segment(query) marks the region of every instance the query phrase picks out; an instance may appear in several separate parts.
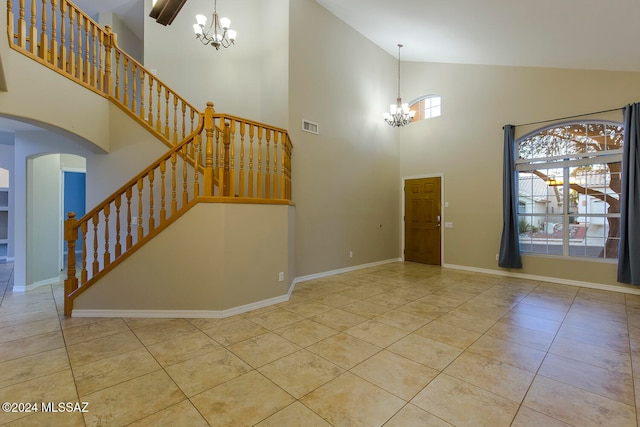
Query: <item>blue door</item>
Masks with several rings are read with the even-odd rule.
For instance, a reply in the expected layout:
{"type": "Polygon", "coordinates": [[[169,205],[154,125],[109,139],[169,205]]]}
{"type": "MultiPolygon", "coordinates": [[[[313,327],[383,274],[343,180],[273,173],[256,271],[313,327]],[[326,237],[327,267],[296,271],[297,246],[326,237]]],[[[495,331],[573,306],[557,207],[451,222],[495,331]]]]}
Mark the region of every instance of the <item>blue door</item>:
{"type": "MultiPolygon", "coordinates": [[[[78,219],[85,215],[86,195],[86,172],[67,172],[66,170],[63,174],[63,211],[64,219],[66,219],[69,212],[74,212],[76,215],[76,219],[78,219]]],[[[80,251],[82,248],[82,239],[80,235],[76,246],[76,251],[80,251]]],[[[64,248],[64,252],[67,253],[67,248],[65,243],[64,248]]]]}

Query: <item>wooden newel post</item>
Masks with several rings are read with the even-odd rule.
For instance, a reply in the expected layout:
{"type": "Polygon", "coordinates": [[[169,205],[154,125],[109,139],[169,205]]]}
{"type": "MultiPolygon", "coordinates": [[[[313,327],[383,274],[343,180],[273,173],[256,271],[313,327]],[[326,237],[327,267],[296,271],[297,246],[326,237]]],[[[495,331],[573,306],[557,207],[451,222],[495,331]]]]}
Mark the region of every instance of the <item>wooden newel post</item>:
{"type": "Polygon", "coordinates": [[[214,176],[213,157],[214,149],[213,145],[214,125],[214,105],[212,102],[208,102],[204,114],[204,126],[206,134],[205,157],[204,180],[204,196],[214,196],[214,176]]]}
{"type": "Polygon", "coordinates": [[[229,122],[225,122],[224,126],[223,135],[224,152],[223,157],[224,161],[223,174],[223,197],[230,197],[230,144],[231,140],[230,136],[230,126],[229,122]]]}
{"type": "Polygon", "coordinates": [[[64,237],[67,242],[68,251],[67,268],[67,277],[64,282],[64,290],[65,294],[64,307],[64,312],[65,316],[71,316],[73,305],[72,300],[69,299],[69,295],[78,288],[78,281],[76,277],[76,259],[75,252],[76,242],[78,238],[78,232],[76,226],[77,222],[75,212],[70,212],[64,223],[64,237]]]}

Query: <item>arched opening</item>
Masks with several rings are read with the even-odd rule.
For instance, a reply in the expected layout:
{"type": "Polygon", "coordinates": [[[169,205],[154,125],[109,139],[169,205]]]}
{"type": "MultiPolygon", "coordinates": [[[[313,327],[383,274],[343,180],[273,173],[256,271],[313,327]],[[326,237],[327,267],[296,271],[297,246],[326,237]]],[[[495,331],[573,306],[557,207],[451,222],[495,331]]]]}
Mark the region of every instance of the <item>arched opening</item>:
{"type": "Polygon", "coordinates": [[[64,265],[63,234],[64,213],[65,206],[71,200],[75,205],[84,204],[85,197],[83,185],[64,186],[69,177],[65,178],[65,174],[69,172],[85,175],[86,167],[86,161],[84,157],[67,154],[47,154],[27,158],[27,179],[26,246],[27,284],[35,286],[60,282],[60,273],[64,265]]]}

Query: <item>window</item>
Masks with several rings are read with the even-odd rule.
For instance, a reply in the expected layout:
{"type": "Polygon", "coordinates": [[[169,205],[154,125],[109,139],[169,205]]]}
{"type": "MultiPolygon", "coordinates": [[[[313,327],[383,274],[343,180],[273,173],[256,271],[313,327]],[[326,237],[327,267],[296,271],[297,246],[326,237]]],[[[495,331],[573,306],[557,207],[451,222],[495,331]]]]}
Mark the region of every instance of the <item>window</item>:
{"type": "Polygon", "coordinates": [[[518,194],[518,224],[521,253],[590,258],[617,259],[618,253],[623,136],[622,124],[609,122],[590,122],[586,123],[570,123],[538,130],[516,141],[517,158],[516,163],[518,194]]]}
{"type": "Polygon", "coordinates": [[[416,121],[441,116],[441,97],[437,95],[427,95],[415,101],[410,105],[410,109],[417,112],[416,113],[412,121],[416,121]]]}

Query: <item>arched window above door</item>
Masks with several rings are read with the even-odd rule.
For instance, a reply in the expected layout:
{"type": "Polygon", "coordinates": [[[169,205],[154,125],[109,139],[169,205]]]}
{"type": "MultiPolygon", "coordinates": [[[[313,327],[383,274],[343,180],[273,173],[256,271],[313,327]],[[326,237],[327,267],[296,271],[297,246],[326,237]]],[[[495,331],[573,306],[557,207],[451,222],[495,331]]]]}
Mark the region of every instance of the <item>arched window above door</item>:
{"type": "Polygon", "coordinates": [[[441,115],[441,107],[442,101],[440,95],[426,95],[413,101],[410,105],[410,109],[417,112],[411,122],[437,117],[441,115]]]}

